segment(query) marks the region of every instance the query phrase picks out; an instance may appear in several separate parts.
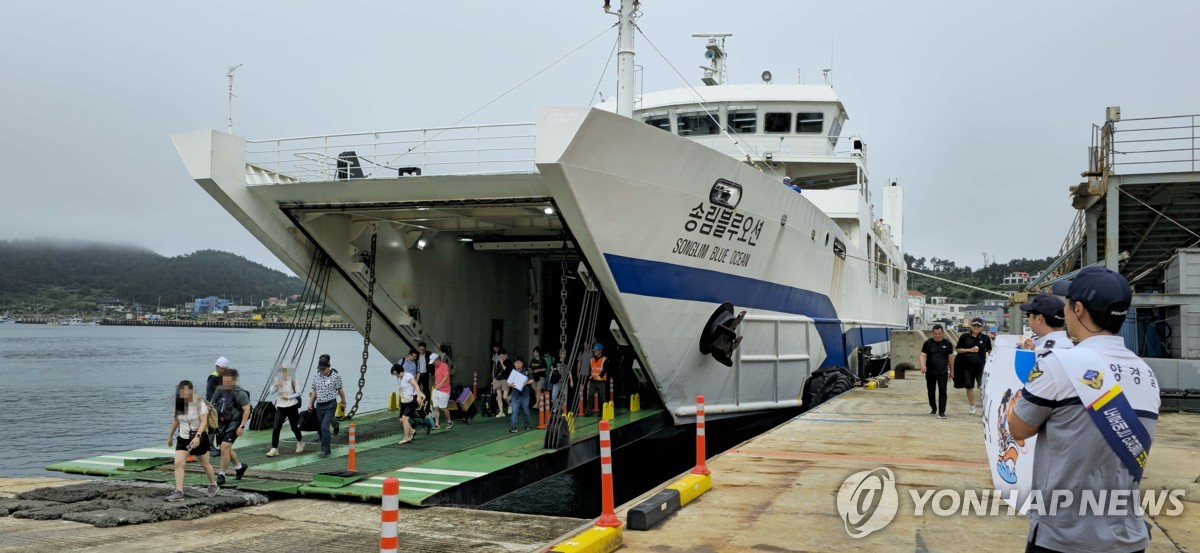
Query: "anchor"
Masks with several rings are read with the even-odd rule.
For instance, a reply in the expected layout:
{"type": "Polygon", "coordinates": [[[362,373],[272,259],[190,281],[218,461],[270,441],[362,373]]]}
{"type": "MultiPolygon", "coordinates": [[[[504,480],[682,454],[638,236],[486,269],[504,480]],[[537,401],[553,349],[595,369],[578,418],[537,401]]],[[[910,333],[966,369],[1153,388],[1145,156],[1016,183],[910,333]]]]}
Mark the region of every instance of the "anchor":
{"type": "Polygon", "coordinates": [[[742,337],[737,335],[737,328],[742,322],[746,314],[744,310],[735,316],[732,302],[724,302],[713,313],[706,324],[702,333],[699,344],[700,353],[707,355],[711,354],[717,361],[728,367],[732,367],[732,353],[739,347],[742,337]]]}

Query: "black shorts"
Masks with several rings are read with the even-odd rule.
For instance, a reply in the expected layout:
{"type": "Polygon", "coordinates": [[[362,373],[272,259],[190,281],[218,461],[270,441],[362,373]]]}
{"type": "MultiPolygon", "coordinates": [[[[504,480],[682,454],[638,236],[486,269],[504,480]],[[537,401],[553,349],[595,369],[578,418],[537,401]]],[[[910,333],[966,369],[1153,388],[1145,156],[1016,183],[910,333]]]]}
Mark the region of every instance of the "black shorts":
{"type": "Polygon", "coordinates": [[[414,398],[414,401],[406,403],[402,402],[400,408],[400,412],[399,416],[402,417],[417,418],[417,411],[418,405],[414,398]]]}
{"type": "MultiPolygon", "coordinates": [[[[211,445],[207,434],[201,434],[199,442],[196,447],[191,449],[190,454],[199,456],[207,454],[211,450],[211,445]]],[[[180,437],[177,437],[175,447],[175,451],[186,451],[191,440],[180,437]]]]}
{"type": "Polygon", "coordinates": [[[980,386],[982,377],[983,370],[982,366],[967,365],[965,366],[957,367],[954,373],[954,388],[959,389],[973,389],[980,386]]]}
{"type": "Polygon", "coordinates": [[[237,421],[219,426],[216,433],[216,443],[219,445],[223,443],[228,443],[233,444],[238,437],[236,430],[240,425],[237,421]]]}

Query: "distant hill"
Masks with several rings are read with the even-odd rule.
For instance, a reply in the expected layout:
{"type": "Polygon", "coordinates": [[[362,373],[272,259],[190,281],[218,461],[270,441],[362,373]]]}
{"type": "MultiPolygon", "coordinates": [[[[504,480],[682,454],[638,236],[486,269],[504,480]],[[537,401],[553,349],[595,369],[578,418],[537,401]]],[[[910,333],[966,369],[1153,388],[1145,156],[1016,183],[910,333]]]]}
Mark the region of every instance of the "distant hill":
{"type": "Polygon", "coordinates": [[[300,293],[304,284],[301,280],[231,253],[212,250],[203,250],[175,257],[167,257],[141,247],[92,242],[37,239],[33,240],[0,241],[0,311],[25,312],[30,305],[42,305],[42,312],[87,312],[93,310],[97,301],[108,298],[150,306],[160,304],[164,307],[191,302],[194,298],[217,295],[245,303],[300,293]]]}
{"type": "MultiPolygon", "coordinates": [[[[991,263],[980,269],[973,269],[969,266],[960,267],[950,260],[935,258],[918,258],[905,254],[905,261],[910,269],[958,282],[996,291],[1011,291],[1015,288],[1001,286],[1004,277],[1014,272],[1026,272],[1032,275],[1043,271],[1055,260],[1054,256],[1043,259],[1016,259],[1003,263],[991,263]]],[[[979,304],[985,299],[997,299],[997,296],[910,273],[908,284],[910,289],[919,291],[928,297],[937,296],[947,296],[951,303],[979,304]]]]}

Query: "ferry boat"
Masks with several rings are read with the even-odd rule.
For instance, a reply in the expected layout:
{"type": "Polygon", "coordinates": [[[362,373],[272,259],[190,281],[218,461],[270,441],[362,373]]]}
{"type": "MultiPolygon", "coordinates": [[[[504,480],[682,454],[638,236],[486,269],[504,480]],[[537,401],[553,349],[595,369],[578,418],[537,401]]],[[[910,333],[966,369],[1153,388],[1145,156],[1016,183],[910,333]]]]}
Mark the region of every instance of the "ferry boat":
{"type": "Polygon", "coordinates": [[[252,140],[208,129],[171,137],[194,181],[297,275],[313,275],[313,267],[329,265],[329,277],[322,285],[327,301],[394,362],[423,340],[436,352],[452,345],[458,380],[487,387],[492,343],[526,357],[536,344],[571,361],[589,353],[595,340],[602,343],[607,357],[620,365],[618,390],[641,391],[642,404],[655,396],[678,425],[694,421],[696,395],[704,395],[707,417],[718,418],[800,407],[807,377],[820,368],[853,366],[863,345],[886,351],[889,331],[907,327],[907,279],[902,264],[903,192],[895,183],[872,190],[863,138],[840,135],[849,115],[831,84],[778,84],[765,72],[761,83],[727,84],[725,34],[703,35],[707,64],[699,84],[636,96],[634,84],[634,21],[639,3],[626,0],[617,10],[619,39],[617,96],[591,108],[540,108],[534,123],[463,126],[252,140]]]}

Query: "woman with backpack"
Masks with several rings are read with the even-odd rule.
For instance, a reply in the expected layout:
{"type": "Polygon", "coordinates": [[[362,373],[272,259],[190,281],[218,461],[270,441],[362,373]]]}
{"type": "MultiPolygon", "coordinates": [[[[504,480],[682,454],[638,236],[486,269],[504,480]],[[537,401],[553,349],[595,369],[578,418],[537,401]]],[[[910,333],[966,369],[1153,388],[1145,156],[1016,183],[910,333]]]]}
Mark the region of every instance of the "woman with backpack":
{"type": "Polygon", "coordinates": [[[184,380],[178,384],[174,403],[173,416],[168,439],[168,446],[174,445],[174,466],[175,490],[166,499],[171,502],[182,501],[186,498],[183,491],[185,466],[189,455],[194,456],[200,463],[210,483],[206,490],[206,497],[213,497],[219,490],[215,473],[207,454],[211,446],[206,432],[211,418],[208,403],[194,393],[192,381],[184,380]]]}
{"type": "Polygon", "coordinates": [[[279,374],[270,392],[276,394],[274,420],[271,447],[266,454],[267,457],[274,457],[279,454],[278,449],[280,433],[286,418],[296,439],[295,453],[299,454],[304,451],[304,444],[302,435],[299,429],[300,417],[299,411],[301,402],[300,397],[302,393],[294,378],[285,364],[279,368],[279,374]]]}

